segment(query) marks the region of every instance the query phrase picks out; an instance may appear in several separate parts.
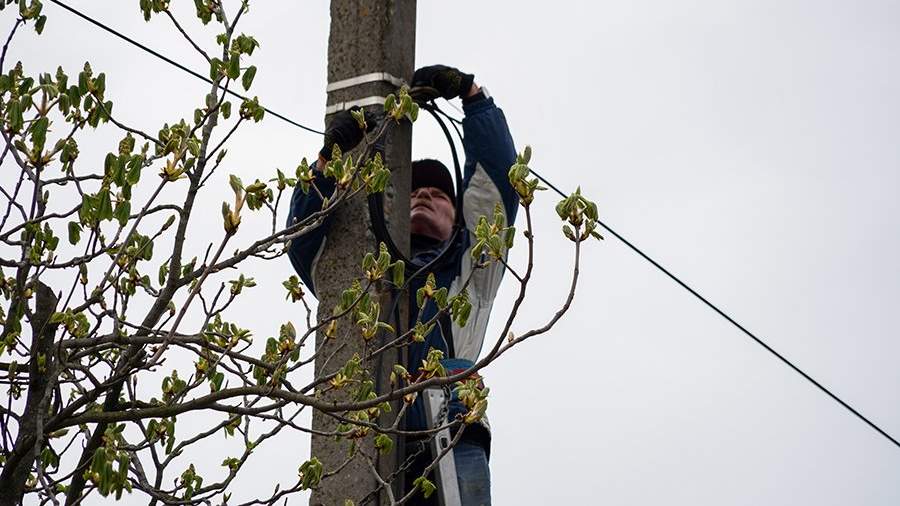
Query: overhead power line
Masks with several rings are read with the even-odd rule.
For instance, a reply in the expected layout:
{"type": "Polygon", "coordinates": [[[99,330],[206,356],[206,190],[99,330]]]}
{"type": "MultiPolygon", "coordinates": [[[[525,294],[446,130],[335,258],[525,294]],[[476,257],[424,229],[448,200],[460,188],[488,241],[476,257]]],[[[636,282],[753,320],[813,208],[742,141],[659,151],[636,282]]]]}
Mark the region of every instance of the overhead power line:
{"type": "MultiPolygon", "coordinates": [[[[629,248],[651,264],[707,306],[777,358],[872,428],[886,438],[900,449],[900,443],[877,425],[859,412],[774,349],[730,316],[652,258],[602,221],[597,220],[598,224],[618,239],[629,248]]],[[[568,196],[546,179],[535,172],[531,170],[541,181],[565,198],[568,196]]]]}
{"type": "MultiPolygon", "coordinates": [[[[102,23],[58,0],[49,0],[53,3],[111,34],[137,47],[171,65],[211,85],[216,85],[211,79],[160,53],[108,26],[102,23]]],[[[266,112],[294,126],[315,134],[324,135],[324,133],[320,131],[302,124],[289,118],[266,107],[262,107],[266,112]]],[[[220,89],[237,98],[248,101],[248,97],[239,94],[229,89],[219,86],[220,89]]]]}
{"type": "MultiPolygon", "coordinates": [[[[762,347],[771,354],[796,372],[900,449],[900,442],[835,394],[774,349],[710,301],[608,225],[598,219],[598,224],[632,250],[675,282],[708,307],[762,347]]],[[[54,3],[98,27],[189,74],[210,84],[215,84],[212,80],[138,42],[69,6],[58,0],[49,0],[54,3]]],[[[266,112],[292,125],[312,133],[323,135],[323,132],[310,128],[272,110],[264,108],[266,112]]],[[[555,185],[532,169],[532,173],[550,188],[564,198],[568,196],[555,185]]],[[[238,98],[245,99],[247,98],[228,89],[221,89],[238,98]]]]}

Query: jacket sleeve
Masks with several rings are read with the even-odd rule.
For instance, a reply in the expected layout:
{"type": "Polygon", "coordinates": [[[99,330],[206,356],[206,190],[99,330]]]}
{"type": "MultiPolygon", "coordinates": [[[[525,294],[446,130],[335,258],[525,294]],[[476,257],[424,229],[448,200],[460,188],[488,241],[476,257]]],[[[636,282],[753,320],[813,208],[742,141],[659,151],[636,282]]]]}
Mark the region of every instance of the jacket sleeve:
{"type": "Polygon", "coordinates": [[[481,214],[491,217],[495,202],[502,202],[508,224],[514,224],[518,203],[518,196],[508,180],[508,171],[516,159],[515,147],[503,111],[495,105],[493,98],[486,98],[464,105],[465,118],[463,122],[464,136],[464,146],[466,158],[463,183],[465,215],[468,227],[474,227],[474,220],[481,214]],[[475,215],[470,221],[470,212],[475,215]]]}
{"type": "MultiPolygon", "coordinates": [[[[292,240],[288,250],[288,256],[294,268],[311,293],[315,296],[316,292],[314,283],[316,264],[325,245],[327,233],[331,223],[331,216],[327,216],[321,225],[292,240]]],[[[299,184],[295,187],[291,200],[289,214],[286,225],[289,226],[321,210],[323,201],[319,195],[313,188],[308,193],[304,193],[299,184]]],[[[321,172],[317,172],[316,185],[323,196],[329,197],[334,193],[335,183],[333,179],[322,176],[321,172]]]]}
{"type": "MultiPolygon", "coordinates": [[[[498,202],[502,205],[508,226],[514,223],[518,206],[518,196],[508,180],[508,171],[517,156],[504,114],[495,104],[491,97],[463,105],[466,116],[463,122],[466,159],[463,186],[463,212],[469,235],[468,239],[469,249],[474,242],[474,229],[480,216],[485,215],[490,219],[498,202]]],[[[494,299],[501,283],[505,268],[501,262],[494,262],[485,268],[477,269],[468,249],[461,256],[459,273],[451,285],[450,294],[457,294],[471,274],[471,281],[468,288],[472,308],[467,325],[462,328],[453,323],[454,346],[457,358],[476,362],[481,352],[494,299]]]]}

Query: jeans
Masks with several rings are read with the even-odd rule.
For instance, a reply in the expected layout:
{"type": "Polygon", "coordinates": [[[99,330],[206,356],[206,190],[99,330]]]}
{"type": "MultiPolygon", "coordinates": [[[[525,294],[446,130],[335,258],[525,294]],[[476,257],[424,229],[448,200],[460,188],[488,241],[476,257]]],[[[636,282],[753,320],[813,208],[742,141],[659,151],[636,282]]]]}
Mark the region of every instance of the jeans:
{"type": "MultiPolygon", "coordinates": [[[[490,493],[490,474],[487,457],[483,448],[476,443],[465,441],[459,441],[453,451],[461,501],[461,506],[490,506],[491,502],[490,493]]],[[[406,474],[407,487],[411,487],[413,480],[419,476],[431,460],[430,455],[422,455],[410,468],[406,474]]],[[[420,491],[407,503],[413,506],[437,506],[437,492],[427,499],[424,498],[420,491]]],[[[431,481],[436,482],[433,471],[428,477],[431,481]]]]}
{"type": "Polygon", "coordinates": [[[491,505],[490,490],[490,471],[484,449],[476,444],[460,441],[454,449],[455,466],[457,473],[462,506],[487,506],[491,505]]]}

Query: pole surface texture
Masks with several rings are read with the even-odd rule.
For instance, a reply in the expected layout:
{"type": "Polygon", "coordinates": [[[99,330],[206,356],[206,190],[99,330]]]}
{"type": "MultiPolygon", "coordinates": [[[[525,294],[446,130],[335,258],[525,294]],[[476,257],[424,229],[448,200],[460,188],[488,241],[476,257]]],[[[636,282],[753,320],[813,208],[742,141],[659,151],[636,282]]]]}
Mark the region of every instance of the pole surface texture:
{"type": "MultiPolygon", "coordinates": [[[[415,20],[416,0],[332,0],[330,33],[328,51],[328,82],[332,83],[376,72],[385,72],[408,81],[414,69],[415,20]]],[[[361,195],[343,205],[332,217],[325,247],[316,268],[315,281],[319,298],[318,315],[320,320],[331,316],[343,290],[362,274],[361,261],[366,252],[378,252],[378,246],[371,231],[365,196],[361,195]]],[[[405,122],[389,128],[384,148],[386,165],[392,170],[392,181],[385,193],[385,214],[389,229],[398,247],[408,253],[411,126],[405,122]]],[[[356,502],[380,486],[365,459],[358,455],[341,472],[322,481],[310,500],[311,505],[343,505],[348,498],[356,502]]],[[[351,321],[346,317],[338,323],[337,336],[326,340],[321,331],[316,337],[316,376],[336,371],[355,354],[364,355],[364,343],[351,321]]],[[[312,452],[323,464],[326,473],[343,464],[348,459],[348,442],[330,437],[312,435],[312,452]]],[[[396,92],[395,85],[385,82],[370,82],[332,91],[328,94],[327,105],[396,92]]],[[[375,370],[379,363],[366,364],[379,377],[384,391],[391,365],[398,362],[398,355],[385,355],[379,372],[375,370]]],[[[403,448],[395,441],[394,452],[378,460],[379,473],[384,477],[396,468],[396,456],[403,448]]],[[[334,431],[338,423],[331,417],[319,412],[313,412],[313,428],[318,431],[334,431]]],[[[382,318],[388,319],[389,297],[381,292],[382,318]]],[[[382,426],[389,424],[398,410],[394,409],[379,421],[382,426]]],[[[370,456],[375,454],[369,438],[362,447],[370,456]]],[[[369,106],[374,113],[380,111],[382,106],[369,106]]],[[[340,393],[325,398],[341,399],[340,393]]],[[[387,494],[381,493],[382,503],[387,494]]]]}

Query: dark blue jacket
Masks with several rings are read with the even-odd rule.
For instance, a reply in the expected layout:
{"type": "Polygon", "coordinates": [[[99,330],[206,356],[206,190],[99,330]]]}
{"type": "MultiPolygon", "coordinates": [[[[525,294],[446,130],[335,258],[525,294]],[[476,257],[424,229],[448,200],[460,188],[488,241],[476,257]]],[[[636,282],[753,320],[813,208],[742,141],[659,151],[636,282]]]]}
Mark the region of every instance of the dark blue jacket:
{"type": "MultiPolygon", "coordinates": [[[[504,271],[502,264],[495,262],[487,268],[473,271],[473,261],[469,250],[473,242],[475,226],[480,215],[491,217],[496,203],[501,203],[508,224],[514,223],[519,199],[509,182],[507,174],[517,155],[503,112],[495,104],[493,98],[483,98],[464,105],[465,117],[463,121],[465,161],[463,189],[463,213],[467,230],[457,238],[450,255],[432,270],[439,287],[447,287],[451,296],[458,293],[466,279],[472,275],[468,288],[472,309],[467,325],[461,328],[445,318],[427,337],[425,343],[414,343],[409,346],[407,368],[415,376],[430,348],[441,349],[447,358],[442,365],[450,371],[467,368],[477,360],[482,348],[492,305],[504,271]]],[[[291,262],[307,287],[315,294],[315,267],[331,223],[326,219],[322,226],[292,241],[289,252],[291,262]]],[[[293,194],[288,225],[321,209],[322,201],[314,191],[304,194],[298,187],[293,194]]],[[[446,244],[414,236],[412,243],[411,267],[415,269],[424,265],[441,251],[446,244]]],[[[426,428],[422,402],[415,402],[409,414],[406,426],[413,431],[426,428]]],[[[424,285],[425,276],[410,281],[410,327],[416,323],[416,291],[424,285]]],[[[323,195],[330,196],[334,190],[334,182],[328,178],[319,178],[316,183],[323,195]]],[[[430,301],[422,311],[421,319],[426,322],[438,312],[436,306],[430,301]]],[[[451,417],[465,409],[454,399],[450,412],[451,417]]],[[[477,430],[471,432],[487,443],[490,434],[477,435],[477,430]]]]}

